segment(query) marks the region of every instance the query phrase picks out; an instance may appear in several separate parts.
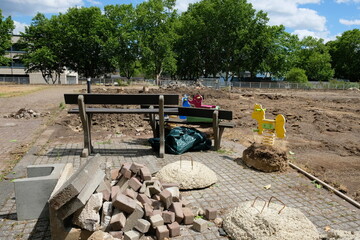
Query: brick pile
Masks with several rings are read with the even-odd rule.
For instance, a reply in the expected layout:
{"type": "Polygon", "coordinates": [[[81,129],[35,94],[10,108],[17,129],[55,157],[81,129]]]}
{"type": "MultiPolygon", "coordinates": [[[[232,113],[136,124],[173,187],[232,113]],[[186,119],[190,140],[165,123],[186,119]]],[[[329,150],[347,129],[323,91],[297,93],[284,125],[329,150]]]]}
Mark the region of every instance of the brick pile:
{"type": "Polygon", "coordinates": [[[10,115],[5,115],[4,118],[10,118],[21,119],[25,119],[36,118],[48,115],[51,113],[49,112],[48,112],[44,114],[37,112],[31,109],[22,108],[17,111],[17,112],[9,114],[10,115]]]}
{"type": "MultiPolygon", "coordinates": [[[[195,216],[189,205],[188,201],[182,199],[177,184],[171,183],[162,183],[152,176],[148,168],[142,164],[136,163],[124,163],[121,168],[113,169],[107,174],[109,179],[102,177],[101,183],[99,183],[87,203],[82,208],[78,209],[79,201],[72,201],[66,204],[66,208],[62,207],[58,207],[57,214],[64,222],[69,221],[64,218],[72,219],[72,224],[91,232],[100,230],[108,233],[114,238],[129,240],[135,240],[139,239],[143,236],[155,236],[159,240],[179,236],[181,224],[186,225],[193,225],[192,228],[196,231],[203,232],[207,227],[207,221],[200,219],[194,220],[195,216]],[[69,217],[74,211],[70,211],[72,203],[76,204],[77,211],[69,217]]],[[[209,220],[214,220],[216,217],[216,209],[210,208],[205,210],[205,217],[209,220]]]]}

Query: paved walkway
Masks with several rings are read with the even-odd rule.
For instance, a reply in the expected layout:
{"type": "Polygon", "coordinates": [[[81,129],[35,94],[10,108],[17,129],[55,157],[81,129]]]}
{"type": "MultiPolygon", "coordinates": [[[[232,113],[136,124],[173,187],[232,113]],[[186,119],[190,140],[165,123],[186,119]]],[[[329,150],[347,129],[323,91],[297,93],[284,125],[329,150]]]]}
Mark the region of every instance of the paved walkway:
{"type": "MultiPolygon", "coordinates": [[[[258,196],[264,199],[269,199],[272,195],[279,199],[289,207],[294,207],[300,209],[317,227],[321,234],[327,225],[333,229],[350,230],[360,231],[360,210],[354,207],[325,189],[317,189],[308,179],[294,171],[290,170],[286,173],[264,173],[253,170],[238,164],[234,160],[240,154],[223,154],[212,151],[205,152],[188,153],[184,154],[205,164],[217,173],[219,181],[211,187],[201,190],[181,192],[184,198],[191,202],[192,206],[205,208],[209,206],[218,208],[221,216],[238,205],[241,201],[253,200],[258,196]],[[263,187],[271,183],[271,188],[267,190],[263,187]]],[[[182,156],[166,155],[165,159],[160,159],[155,156],[145,139],[135,139],[123,140],[115,138],[110,141],[95,143],[95,150],[102,155],[102,167],[118,167],[124,162],[137,162],[145,164],[154,172],[169,163],[180,160],[182,156]]],[[[0,239],[50,239],[49,222],[43,219],[27,221],[16,221],[16,214],[15,197],[12,190],[8,195],[0,197],[3,203],[0,207],[0,239]]],[[[79,157],[81,150],[81,143],[70,143],[64,144],[50,144],[42,146],[36,144],[17,166],[18,171],[15,176],[22,176],[25,165],[36,164],[61,163],[73,163],[76,169],[86,160],[79,157]]],[[[186,227],[181,228],[182,236],[174,239],[190,240],[195,239],[228,239],[219,236],[218,229],[214,224],[210,224],[208,230],[201,234],[193,231],[186,227]]],[[[242,146],[234,145],[238,153],[243,150],[242,146]]],[[[40,142],[46,142],[40,138],[40,142]]]]}

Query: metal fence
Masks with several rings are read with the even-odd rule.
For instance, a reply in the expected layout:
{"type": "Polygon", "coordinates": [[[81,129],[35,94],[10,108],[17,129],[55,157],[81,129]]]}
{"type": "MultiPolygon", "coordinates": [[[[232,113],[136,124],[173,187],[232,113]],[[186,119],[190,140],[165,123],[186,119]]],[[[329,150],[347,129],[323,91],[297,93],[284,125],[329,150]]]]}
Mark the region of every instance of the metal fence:
{"type": "Polygon", "coordinates": [[[7,83],[24,84],[29,84],[29,77],[27,76],[20,77],[16,76],[4,77],[0,76],[0,83],[7,83]]]}

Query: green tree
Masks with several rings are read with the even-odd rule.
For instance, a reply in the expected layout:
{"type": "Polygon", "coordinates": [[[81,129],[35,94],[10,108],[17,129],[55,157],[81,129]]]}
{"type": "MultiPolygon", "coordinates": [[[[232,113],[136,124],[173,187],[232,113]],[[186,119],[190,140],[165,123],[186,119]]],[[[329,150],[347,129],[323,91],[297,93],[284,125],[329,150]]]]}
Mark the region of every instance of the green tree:
{"type": "Polygon", "coordinates": [[[296,59],[295,66],[299,68],[304,69],[309,80],[316,81],[327,81],[331,79],[334,75],[334,71],[331,66],[331,56],[329,53],[328,47],[324,44],[322,39],[316,39],[312,37],[305,37],[300,43],[300,49],[296,53],[296,59]]]}
{"type": "Polygon", "coordinates": [[[83,8],[71,8],[64,14],[59,14],[59,25],[62,29],[61,43],[67,43],[63,45],[64,64],[71,69],[78,72],[81,75],[87,78],[94,78],[113,71],[114,69],[111,60],[111,56],[108,50],[107,45],[109,39],[112,35],[112,25],[109,19],[104,16],[99,8],[95,7],[83,8]]]}
{"type": "Polygon", "coordinates": [[[63,45],[60,35],[62,32],[60,28],[58,28],[58,17],[54,15],[51,19],[47,19],[44,14],[38,13],[32,20],[31,25],[25,28],[25,32],[21,36],[20,44],[24,45],[25,54],[20,56],[26,67],[26,72],[41,72],[43,78],[47,84],[51,83],[55,84],[57,82],[61,85],[60,76],[65,70],[64,61],[64,56],[62,51],[63,45]]]}
{"type": "Polygon", "coordinates": [[[150,0],[137,5],[136,11],[136,29],[139,34],[140,58],[143,67],[148,73],[156,78],[157,84],[159,83],[159,78],[163,72],[167,72],[171,74],[176,71],[176,61],[173,49],[174,44],[177,37],[174,28],[175,23],[177,16],[176,11],[172,10],[175,4],[175,0],[150,0]]]}
{"type": "Polygon", "coordinates": [[[5,51],[9,49],[10,49],[12,42],[11,44],[12,31],[13,31],[15,27],[13,22],[10,16],[6,18],[5,19],[2,15],[2,11],[0,8],[0,65],[8,65],[11,60],[11,59],[5,56],[5,51]]]}
{"type": "Polygon", "coordinates": [[[345,32],[334,41],[328,42],[327,44],[330,48],[330,53],[332,57],[332,65],[335,70],[335,77],[340,78],[348,79],[351,81],[360,81],[360,29],[354,29],[345,32]]]}
{"type": "Polygon", "coordinates": [[[286,81],[290,82],[301,83],[307,83],[308,81],[307,74],[306,76],[306,71],[302,69],[298,68],[292,68],[286,75],[286,81]]]}
{"type": "Polygon", "coordinates": [[[109,51],[112,55],[112,59],[114,66],[118,68],[122,76],[126,76],[129,80],[133,76],[136,70],[140,68],[139,57],[139,38],[135,23],[136,23],[136,19],[135,10],[131,4],[127,5],[123,4],[124,5],[111,5],[105,6],[105,14],[107,18],[111,21],[113,33],[111,38],[108,41],[107,47],[109,51]]]}

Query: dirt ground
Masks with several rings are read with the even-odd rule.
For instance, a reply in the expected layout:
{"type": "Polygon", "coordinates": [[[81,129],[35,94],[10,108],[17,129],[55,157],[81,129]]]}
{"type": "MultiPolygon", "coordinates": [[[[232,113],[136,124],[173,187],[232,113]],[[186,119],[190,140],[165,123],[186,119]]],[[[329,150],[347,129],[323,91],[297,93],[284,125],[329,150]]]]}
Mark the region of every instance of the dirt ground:
{"type": "MultiPolygon", "coordinates": [[[[223,139],[238,142],[248,147],[255,141],[261,141],[259,136],[252,130],[256,128],[256,121],[251,116],[254,104],[259,102],[266,110],[266,119],[274,119],[278,113],[286,117],[286,140],[276,140],[276,144],[280,144],[287,147],[291,161],[343,192],[360,201],[360,92],[356,90],[338,91],[312,91],[278,89],[274,90],[268,89],[249,89],[215,90],[207,88],[192,89],[188,88],[172,88],[170,89],[150,89],[148,93],[170,93],[194,95],[198,93],[204,96],[203,104],[218,105],[222,109],[233,111],[233,116],[236,127],[232,129],[225,129],[223,139]]],[[[151,129],[148,123],[142,120],[140,115],[101,115],[93,117],[93,124],[94,136],[104,141],[113,134],[136,137],[151,137],[151,129]]],[[[81,128],[80,119],[68,115],[56,123],[60,126],[63,135],[64,129],[79,132],[81,128]]],[[[115,89],[97,88],[94,92],[116,92],[115,89]]],[[[138,89],[134,90],[126,89],[121,93],[138,93],[138,89]]]]}

